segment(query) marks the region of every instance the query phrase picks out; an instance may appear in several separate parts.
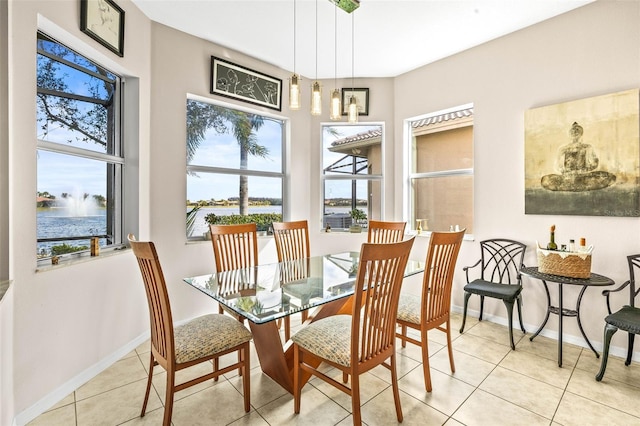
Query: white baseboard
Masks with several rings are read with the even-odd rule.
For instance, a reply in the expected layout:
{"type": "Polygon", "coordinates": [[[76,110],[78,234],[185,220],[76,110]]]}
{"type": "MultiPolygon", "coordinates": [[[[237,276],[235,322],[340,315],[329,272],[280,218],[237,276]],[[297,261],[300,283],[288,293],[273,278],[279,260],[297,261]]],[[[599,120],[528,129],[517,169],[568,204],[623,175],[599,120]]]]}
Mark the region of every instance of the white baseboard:
{"type": "MultiPolygon", "coordinates": [[[[591,350],[581,335],[576,336],[564,334],[563,338],[563,342],[591,350]]],[[[488,321],[508,327],[508,323],[507,318],[488,314],[484,311],[483,316],[483,321],[488,321]]],[[[611,346],[608,354],[626,359],[627,353],[627,347],[611,346]]],[[[552,339],[557,340],[558,336],[558,331],[543,329],[539,335],[552,339]]],[[[525,328],[530,336],[539,326],[539,324],[534,325],[525,323],[525,328]]],[[[594,341],[590,339],[596,350],[601,353],[603,348],[603,343],[600,341],[594,341]]],[[[479,318],[479,311],[468,309],[467,314],[468,317],[479,318]]],[[[464,312],[462,307],[452,305],[451,310],[453,312],[461,314],[464,312]]],[[[634,351],[632,358],[633,361],[640,361],[640,352],[634,351]]],[[[519,328],[519,324],[514,311],[514,327],[519,328]]],[[[604,320],[603,322],[603,331],[604,329],[604,320]]]]}

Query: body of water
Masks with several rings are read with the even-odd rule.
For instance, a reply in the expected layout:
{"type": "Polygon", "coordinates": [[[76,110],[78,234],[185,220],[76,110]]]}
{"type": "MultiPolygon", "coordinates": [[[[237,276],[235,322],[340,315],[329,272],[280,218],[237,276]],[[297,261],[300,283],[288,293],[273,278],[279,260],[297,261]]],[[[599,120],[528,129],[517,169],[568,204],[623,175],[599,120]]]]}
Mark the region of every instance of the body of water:
{"type": "MultiPolygon", "coordinates": [[[[67,208],[39,208],[37,212],[37,238],[53,238],[73,236],[98,235],[102,235],[106,234],[106,209],[95,209],[89,214],[80,216],[70,215],[67,208]]],[[[44,242],[38,242],[37,247],[38,255],[43,256],[47,256],[53,246],[64,244],[77,247],[90,245],[90,240],[72,240],[68,241],[44,242]]],[[[100,245],[107,245],[104,239],[100,241],[100,245]]]]}
{"type": "MultiPolygon", "coordinates": [[[[80,215],[71,215],[67,208],[39,208],[37,212],[37,238],[54,238],[71,236],[102,235],[106,234],[106,209],[93,209],[90,214],[80,215]]],[[[208,225],[204,219],[206,215],[213,213],[220,216],[224,215],[239,214],[239,207],[202,207],[197,214],[193,232],[193,236],[200,236],[208,230],[208,225]]],[[[68,240],[70,241],[38,242],[37,249],[39,256],[48,256],[52,246],[64,244],[78,247],[91,245],[89,240],[68,240]]],[[[253,206],[249,208],[249,213],[281,213],[281,206],[253,206]]],[[[326,207],[326,214],[346,214],[350,211],[350,207],[326,207]]],[[[106,240],[102,239],[99,244],[103,246],[107,244],[106,240]]],[[[187,213],[191,208],[187,207],[187,213]]]]}

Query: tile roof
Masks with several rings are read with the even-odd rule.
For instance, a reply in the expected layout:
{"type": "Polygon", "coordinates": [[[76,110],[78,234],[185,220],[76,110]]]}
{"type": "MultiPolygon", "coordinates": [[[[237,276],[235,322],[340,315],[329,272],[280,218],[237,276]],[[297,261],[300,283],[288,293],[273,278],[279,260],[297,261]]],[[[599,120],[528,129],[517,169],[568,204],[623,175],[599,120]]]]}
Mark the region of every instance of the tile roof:
{"type": "Polygon", "coordinates": [[[367,132],[363,132],[341,139],[337,140],[332,143],[332,147],[336,147],[347,144],[357,142],[367,141],[373,139],[382,137],[382,131],[380,127],[379,129],[366,131],[367,132]]]}
{"type": "Polygon", "coordinates": [[[411,124],[412,128],[416,128],[428,126],[437,124],[448,121],[451,121],[463,118],[471,117],[473,114],[473,108],[469,108],[460,110],[429,117],[414,121],[411,124]]]}

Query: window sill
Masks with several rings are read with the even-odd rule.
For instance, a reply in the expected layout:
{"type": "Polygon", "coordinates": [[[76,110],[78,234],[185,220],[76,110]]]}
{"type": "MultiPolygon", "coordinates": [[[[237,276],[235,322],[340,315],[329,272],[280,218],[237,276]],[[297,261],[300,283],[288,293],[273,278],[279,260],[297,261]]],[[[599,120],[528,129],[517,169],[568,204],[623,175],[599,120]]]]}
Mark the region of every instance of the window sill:
{"type": "Polygon", "coordinates": [[[88,252],[83,254],[60,259],[58,264],[52,265],[50,258],[48,262],[43,260],[36,266],[36,273],[49,271],[83,263],[97,260],[101,258],[106,258],[115,256],[128,251],[126,246],[121,246],[121,247],[110,249],[103,249],[98,256],[91,256],[88,252]]]}

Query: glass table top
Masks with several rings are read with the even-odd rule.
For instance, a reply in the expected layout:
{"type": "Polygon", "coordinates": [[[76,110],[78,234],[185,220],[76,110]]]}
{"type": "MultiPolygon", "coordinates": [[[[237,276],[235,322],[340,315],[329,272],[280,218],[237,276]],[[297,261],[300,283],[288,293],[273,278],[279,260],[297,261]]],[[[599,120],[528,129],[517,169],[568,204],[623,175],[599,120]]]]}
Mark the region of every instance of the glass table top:
{"type": "MultiPolygon", "coordinates": [[[[353,294],[360,252],[345,252],[278,263],[260,265],[253,267],[193,277],[184,278],[185,282],[208,295],[240,315],[255,323],[263,323],[287,316],[340,298],[347,297],[353,294]]],[[[404,275],[406,277],[423,272],[425,263],[409,260],[404,275]]]]}

